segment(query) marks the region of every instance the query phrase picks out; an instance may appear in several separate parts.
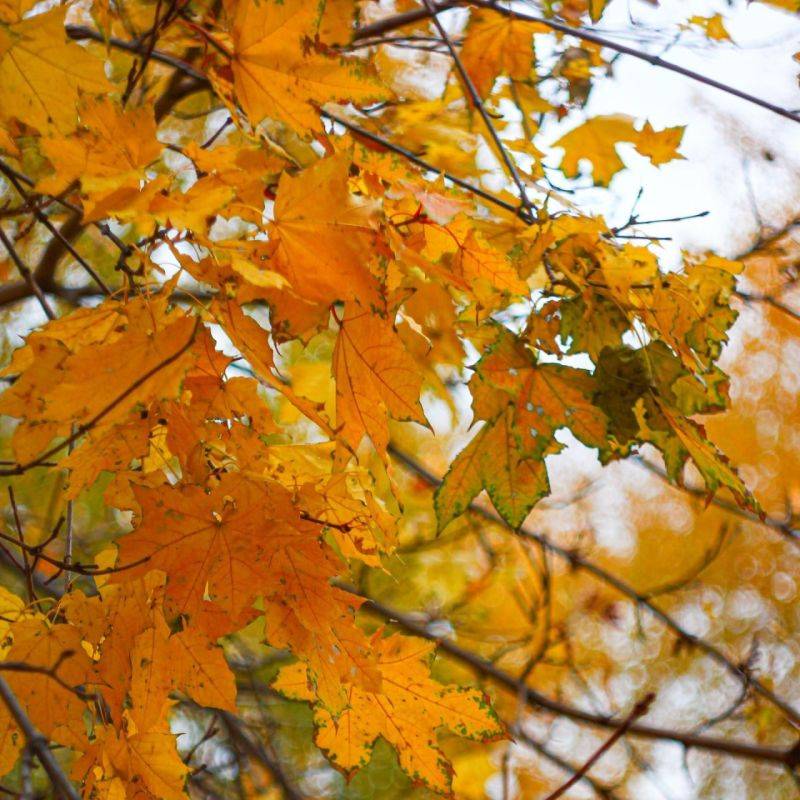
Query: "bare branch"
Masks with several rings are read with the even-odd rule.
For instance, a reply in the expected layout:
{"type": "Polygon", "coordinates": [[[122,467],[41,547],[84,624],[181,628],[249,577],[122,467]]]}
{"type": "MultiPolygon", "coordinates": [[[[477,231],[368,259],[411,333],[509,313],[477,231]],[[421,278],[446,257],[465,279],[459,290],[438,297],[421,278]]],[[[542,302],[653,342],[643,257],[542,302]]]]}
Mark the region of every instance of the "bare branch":
{"type": "MultiPolygon", "coordinates": [[[[575,568],[581,569],[610,586],[639,606],[646,609],[674,633],[687,645],[698,648],[720,665],[744,685],[749,686],[776,706],[793,722],[800,724],[800,713],[789,703],[777,695],[743,666],[735,663],[713,644],[685,630],[674,618],[641,593],[614,575],[575,552],[561,547],[542,534],[523,526],[514,530],[495,512],[473,502],[468,509],[491,521],[501,525],[518,536],[538,542],[575,568]]],[[[441,480],[407,454],[390,445],[390,451],[397,460],[432,486],[440,486],[441,480]]]]}
{"type": "Polygon", "coordinates": [[[72,244],[38,207],[34,199],[24,188],[18,177],[11,170],[2,170],[5,175],[26,203],[28,208],[38,221],[46,227],[50,232],[76,260],[90,276],[105,295],[110,294],[110,290],[93,268],[77,251],[72,244]]]}
{"type": "Polygon", "coordinates": [[[689,748],[696,748],[740,758],[776,763],[791,767],[800,765],[800,746],[784,749],[733,741],[651,726],[586,711],[557,700],[546,697],[486,659],[462,647],[449,638],[436,635],[414,617],[389,607],[361,592],[353,586],[339,581],[333,581],[337,587],[364,599],[361,608],[374,613],[385,620],[394,622],[409,633],[436,643],[438,648],[474,671],[477,675],[490,679],[526,702],[531,708],[540,708],[558,715],[601,728],[617,730],[625,725],[625,733],[648,739],[675,741],[689,748]]]}
{"type": "Polygon", "coordinates": [[[53,755],[46,740],[33,725],[6,681],[0,675],[0,696],[25,737],[28,747],[38,758],[54,787],[60,795],[69,800],[80,800],[79,794],[53,755]]]}
{"type": "Polygon", "coordinates": [[[513,160],[512,160],[493,123],[485,108],[478,92],[446,30],[437,16],[437,10],[432,0],[423,0],[426,7],[440,36],[445,43],[463,83],[473,106],[479,113],[490,136],[498,150],[505,166],[520,194],[520,198],[530,221],[535,219],[534,210],[527,195],[526,187],[513,160]]]}
{"type": "Polygon", "coordinates": [[[306,800],[305,795],[300,792],[291,781],[280,762],[270,754],[260,741],[255,741],[243,729],[241,721],[227,711],[218,712],[225,723],[232,737],[242,748],[250,758],[261,764],[273,777],[287,800],[306,800]]]}
{"type": "Polygon", "coordinates": [[[800,114],[674,63],[629,46],[622,44],[580,27],[574,27],[556,20],[518,11],[499,5],[496,0],[462,0],[462,2],[431,2],[429,7],[397,15],[363,27],[356,31],[354,39],[358,40],[384,34],[410,24],[418,22],[427,17],[458,6],[469,6],[489,9],[505,16],[538,23],[554,31],[605,47],[618,53],[644,61],[652,65],[681,75],[692,80],[731,95],[795,122],[800,122],[800,114]]]}
{"type": "MultiPolygon", "coordinates": [[[[577,773],[580,767],[575,766],[559,756],[544,744],[530,736],[520,725],[511,726],[510,731],[516,740],[538,753],[567,773],[573,775],[577,773]]],[[[584,772],[579,776],[579,780],[588,784],[598,796],[606,800],[618,800],[618,796],[609,788],[605,786],[584,772]]]]}
{"type": "Polygon", "coordinates": [[[621,722],[620,726],[608,739],[575,773],[571,778],[560,787],[546,797],[545,800],[556,800],[564,794],[584,776],[597,762],[631,727],[635,721],[646,714],[655,698],[655,694],[649,694],[641,701],[637,703],[625,719],[621,722]]]}
{"type": "Polygon", "coordinates": [[[41,307],[48,319],[53,320],[57,317],[49,304],[33,273],[27,265],[22,261],[4,230],[0,226],[0,239],[13,262],[22,276],[30,291],[37,299],[41,307]]]}

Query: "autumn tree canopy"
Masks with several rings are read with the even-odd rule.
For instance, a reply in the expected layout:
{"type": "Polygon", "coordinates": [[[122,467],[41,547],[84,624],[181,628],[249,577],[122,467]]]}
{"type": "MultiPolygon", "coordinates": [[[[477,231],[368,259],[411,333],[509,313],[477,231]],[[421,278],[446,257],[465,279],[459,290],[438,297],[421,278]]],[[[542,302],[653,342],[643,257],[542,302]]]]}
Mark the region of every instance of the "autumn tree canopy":
{"type": "MultiPolygon", "coordinates": [[[[687,39],[705,53],[735,48],[726,15],[683,2],[680,20],[656,34],[606,1],[262,0],[0,0],[0,309],[4,325],[0,431],[4,509],[0,531],[0,792],[11,796],[146,800],[286,798],[787,798],[800,795],[800,618],[797,614],[798,314],[792,296],[800,255],[790,207],[762,220],[747,247],[667,251],[675,224],[708,217],[687,184],[684,207],[665,219],[645,219],[634,201],[620,221],[599,208],[632,162],[656,173],[686,158],[681,148],[690,126],[657,124],[628,107],[595,114],[591,99],[625,61],[697,86],[798,134],[800,114],[792,107],[681,65],[663,47],[687,39]]],[[[755,8],[795,26],[796,0],[755,8]]]]}

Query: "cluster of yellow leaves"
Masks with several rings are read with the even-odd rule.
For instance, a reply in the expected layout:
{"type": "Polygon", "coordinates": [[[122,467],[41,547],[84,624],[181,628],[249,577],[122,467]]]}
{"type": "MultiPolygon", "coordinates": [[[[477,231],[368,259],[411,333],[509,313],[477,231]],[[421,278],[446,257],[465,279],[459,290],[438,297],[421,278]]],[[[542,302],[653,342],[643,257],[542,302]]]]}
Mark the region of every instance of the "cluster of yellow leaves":
{"type": "MultiPolygon", "coordinates": [[[[727,385],[716,363],[735,315],[728,306],[738,265],[719,259],[688,260],[683,272],[662,274],[650,248],[619,245],[602,220],[574,214],[523,220],[506,192],[496,209],[417,168],[367,137],[337,135],[327,128],[323,109],[340,102],[360,110],[379,102],[359,123],[478,183],[480,138],[455,75],[447,77],[440,97],[402,97],[399,60],[348,51],[356,9],[352,2],[227,1],[217,16],[160,20],[164,47],[137,88],[137,71],[154,53],[121,54],[66,39],[64,7],[24,17],[28,5],[0,4],[0,147],[33,173],[35,192],[79,207],[83,223],[112,223],[123,243],[105,277],[126,276],[112,296],[65,314],[31,332],[1,374],[12,382],[0,397],[0,413],[14,419],[12,475],[55,461],[69,502],[104,482],[103,501],[132,520],[97,560],[117,566],[93,596],[73,587],[46,612],[0,593],[4,657],[42,668],[8,680],[43,735],[73,752],[72,774],[89,798],[182,798],[188,773],[169,725],[179,701],[236,712],[235,671],[224,655],[245,628],[295,659],[276,679],[277,690],[313,705],[316,744],[346,773],[366,764],[379,737],[395,746],[404,772],[437,792],[450,793],[454,773],[438,736],[444,730],[479,741],[503,736],[503,726],[478,690],[438,682],[430,674],[432,644],[383,630],[370,632],[358,613],[362,599],[341,587],[341,576],[380,569],[395,545],[399,499],[388,462],[393,431],[399,421],[429,426],[422,400],[433,395],[453,406],[444,381],[464,371],[467,351],[478,355],[469,384],[478,431],[452,465],[435,501],[439,527],[446,527],[485,489],[504,520],[517,527],[550,486],[544,458],[562,448],[555,434],[566,428],[607,462],[648,443],[662,450],[670,477],[678,481],[691,458],[711,491],[726,486],[741,505],[758,510],[743,483],[691,416],[724,409],[727,385]],[[230,115],[215,132],[192,123],[210,112],[190,108],[185,127],[165,121],[164,96],[176,103],[200,89],[230,115]],[[585,354],[591,369],[552,363],[567,354],[585,354]],[[529,316],[525,329],[503,322],[515,306],[529,316]],[[184,56],[188,76],[168,72],[184,56]],[[163,279],[168,259],[178,271],[163,279]]],[[[464,66],[483,99],[520,102],[525,119],[555,110],[536,90],[533,37],[547,28],[483,9],[471,13],[461,51],[464,66]]],[[[557,141],[565,175],[575,177],[584,158],[602,185],[623,167],[615,146],[626,141],[657,165],[678,157],[683,128],[637,130],[629,117],[592,118],[557,141]]],[[[106,5],[92,11],[114,36],[156,25],[149,6],[129,18],[106,5]]],[[[0,773],[12,770],[23,742],[10,717],[0,709],[0,773]]],[[[600,58],[583,51],[561,60],[571,94],[600,58]]],[[[507,146],[538,164],[541,154],[528,134],[507,146]]],[[[604,1],[575,6],[598,20],[604,1]]]]}

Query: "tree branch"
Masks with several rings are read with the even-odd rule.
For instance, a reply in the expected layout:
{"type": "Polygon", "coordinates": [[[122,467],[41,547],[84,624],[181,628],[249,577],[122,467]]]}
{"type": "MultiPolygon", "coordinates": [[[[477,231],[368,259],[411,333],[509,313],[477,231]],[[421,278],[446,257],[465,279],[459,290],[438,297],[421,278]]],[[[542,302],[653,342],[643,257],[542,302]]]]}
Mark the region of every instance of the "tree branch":
{"type": "Polygon", "coordinates": [[[477,675],[490,679],[533,708],[540,708],[558,715],[594,726],[616,731],[625,725],[624,734],[629,734],[652,740],[670,740],[691,748],[701,749],[734,757],[781,764],[788,767],[794,767],[800,764],[800,746],[784,749],[728,740],[651,726],[586,711],[544,696],[490,661],[462,647],[450,638],[438,636],[410,615],[389,607],[361,592],[355,587],[340,581],[333,581],[337,588],[364,599],[361,609],[371,611],[387,621],[395,622],[407,632],[436,643],[438,648],[474,671],[477,675]]]}
{"type": "Polygon", "coordinates": [[[800,114],[676,64],[634,48],[614,41],[586,29],[572,26],[547,18],[500,6],[495,0],[461,0],[461,2],[430,2],[431,9],[425,8],[397,15],[360,28],[356,32],[354,36],[356,40],[384,34],[410,24],[418,22],[430,16],[455,7],[470,6],[492,10],[504,16],[537,23],[547,27],[554,31],[605,47],[623,55],[627,55],[655,66],[681,75],[692,80],[731,95],[795,122],[800,122],[800,114]]]}
{"type": "MultiPolygon", "coordinates": [[[[539,543],[574,567],[585,571],[627,597],[638,606],[646,609],[688,645],[698,648],[725,669],[745,686],[750,686],[782,711],[788,719],[800,725],[800,713],[786,701],[778,696],[745,668],[733,662],[713,644],[685,630],[675,619],[644,595],[617,577],[577,553],[561,547],[542,534],[523,526],[518,529],[511,528],[499,514],[472,501],[468,509],[493,522],[501,525],[516,535],[539,543]]],[[[410,456],[390,445],[389,451],[399,462],[432,486],[439,486],[442,481],[410,456]]]]}
{"type": "Polygon", "coordinates": [[[48,302],[32,271],[21,259],[13,245],[2,227],[0,227],[0,239],[12,260],[26,283],[30,293],[36,297],[42,309],[49,320],[53,320],[57,317],[48,302]]]}
{"type": "MultiPolygon", "coordinates": [[[[511,727],[510,731],[516,740],[520,741],[527,747],[539,753],[568,774],[574,775],[579,771],[580,767],[574,765],[559,756],[542,743],[533,738],[523,730],[518,724],[511,727]]],[[[610,787],[605,786],[584,772],[579,776],[579,780],[588,784],[598,796],[606,800],[620,800],[610,787]]]]}
{"type": "Polygon", "coordinates": [[[54,787],[60,795],[69,800],[80,800],[80,796],[75,788],[56,760],[51,751],[46,740],[33,725],[6,681],[0,675],[0,697],[4,702],[13,718],[25,737],[28,747],[38,758],[54,787]]]}
{"type": "Polygon", "coordinates": [[[649,694],[641,701],[637,703],[625,719],[621,722],[620,726],[564,784],[547,796],[544,800],[556,800],[564,794],[584,776],[585,776],[598,760],[629,730],[635,721],[646,714],[652,702],[655,698],[655,694],[649,694]]]}
{"type": "Polygon", "coordinates": [[[486,110],[477,90],[446,30],[437,16],[438,11],[431,0],[423,0],[426,7],[440,36],[445,43],[468,94],[474,108],[478,111],[491,138],[498,150],[505,166],[520,194],[520,198],[530,222],[535,220],[534,210],[527,195],[526,187],[515,165],[498,134],[496,129],[489,115],[486,110]]]}
{"type": "Polygon", "coordinates": [[[232,739],[236,741],[248,755],[252,759],[261,764],[273,777],[287,800],[306,800],[305,796],[293,784],[283,767],[276,758],[272,757],[260,741],[254,741],[242,728],[242,723],[231,713],[224,711],[218,711],[229,731],[232,739]]]}

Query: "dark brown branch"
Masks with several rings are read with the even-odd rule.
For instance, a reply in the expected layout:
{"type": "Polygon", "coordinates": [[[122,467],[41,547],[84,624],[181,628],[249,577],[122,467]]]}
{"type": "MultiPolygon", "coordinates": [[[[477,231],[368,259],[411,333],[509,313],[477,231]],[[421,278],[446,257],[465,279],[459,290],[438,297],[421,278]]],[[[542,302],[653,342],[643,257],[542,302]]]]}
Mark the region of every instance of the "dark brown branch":
{"type": "MultiPolygon", "coordinates": [[[[419,22],[430,16],[428,8],[419,8],[381,19],[371,24],[360,27],[354,32],[353,40],[358,41],[382,36],[399,28],[419,22]]],[[[433,2],[437,13],[465,5],[457,0],[453,2],[433,2]]]]}
{"type": "Polygon", "coordinates": [[[35,754],[42,765],[57,793],[68,800],[80,800],[79,794],[52,754],[47,741],[32,723],[4,678],[0,675],[0,697],[4,702],[13,718],[25,737],[29,749],[35,754]]]}
{"type": "Polygon", "coordinates": [[[306,800],[306,796],[295,787],[280,762],[270,754],[260,741],[255,741],[243,730],[241,721],[228,712],[221,711],[219,713],[229,731],[231,737],[247,754],[250,758],[259,763],[269,772],[278,784],[287,800],[306,800]]]}
{"type": "MultiPolygon", "coordinates": [[[[66,33],[70,38],[77,41],[90,40],[103,43],[116,49],[143,56],[148,50],[140,43],[134,41],[130,42],[113,37],[106,39],[100,32],[85,26],[66,25],[66,33]]],[[[150,59],[171,67],[194,79],[203,88],[210,88],[210,83],[204,75],[180,59],[154,49],[149,54],[150,59]]]]}
{"type": "Polygon", "coordinates": [[[636,720],[645,715],[655,698],[655,694],[649,694],[641,701],[637,703],[625,719],[621,722],[620,726],[564,784],[547,796],[544,800],[556,800],[564,794],[583,777],[612,746],[629,730],[636,720]]]}
{"type": "Polygon", "coordinates": [[[106,295],[110,294],[110,290],[92,267],[78,252],[67,237],[57,228],[53,224],[47,216],[41,211],[32,197],[23,187],[21,182],[14,173],[8,170],[2,170],[6,177],[12,184],[18,193],[26,203],[28,208],[38,221],[47,228],[50,232],[76,260],[106,295]]]}
{"type": "MultiPolygon", "coordinates": [[[[577,38],[643,61],[653,66],[665,69],[758,106],[794,122],[800,122],[800,115],[793,111],[676,64],[634,48],[614,41],[581,27],[573,27],[555,20],[503,7],[492,0],[462,0],[462,2],[430,2],[436,13],[458,6],[471,6],[493,10],[501,15],[541,24],[559,33],[577,38]]],[[[431,11],[426,7],[421,9],[397,15],[360,28],[354,35],[355,40],[364,39],[383,34],[420,21],[431,15],[431,11]]]]}
{"type": "MultiPolygon", "coordinates": [[[[65,199],[67,192],[63,192],[59,195],[54,195],[50,199],[74,213],[63,225],[59,232],[64,238],[71,239],[82,229],[81,221],[82,209],[73,203],[65,199]]],[[[128,246],[112,232],[107,224],[103,222],[93,222],[94,227],[104,236],[110,240],[123,253],[128,252],[128,246]]],[[[0,159],[0,171],[10,180],[12,176],[29,187],[35,186],[35,182],[26,175],[16,170],[0,159]]],[[[58,258],[56,258],[49,269],[41,278],[51,284],[58,258]]]]}
{"type": "MultiPolygon", "coordinates": [[[[486,659],[462,647],[449,638],[437,636],[411,615],[401,612],[367,596],[351,585],[335,580],[336,587],[364,599],[361,609],[374,613],[385,620],[395,622],[407,632],[436,643],[439,649],[452,657],[461,664],[470,668],[479,676],[490,679],[522,700],[532,708],[539,708],[558,715],[601,728],[616,730],[626,724],[625,720],[586,711],[557,700],[546,697],[486,659]]],[[[694,734],[632,722],[626,726],[624,733],[647,739],[674,741],[688,748],[696,748],[740,758],[776,763],[789,767],[800,765],[800,746],[783,749],[694,734]]]]}
{"type": "MultiPolygon", "coordinates": [[[[568,774],[573,775],[580,769],[559,756],[544,744],[532,737],[522,729],[521,725],[514,725],[509,729],[514,739],[540,754],[568,774]]],[[[586,773],[580,775],[580,781],[587,783],[597,795],[605,800],[618,800],[618,796],[614,793],[612,789],[603,785],[586,773]]]]}
{"type": "Polygon", "coordinates": [[[48,319],[54,320],[56,316],[49,304],[33,273],[27,265],[22,261],[4,230],[0,226],[0,239],[8,253],[27,285],[31,294],[35,296],[48,319]]]}
{"type": "Polygon", "coordinates": [[[34,588],[33,575],[34,570],[29,558],[25,543],[21,518],[15,496],[13,487],[9,484],[7,488],[8,492],[9,500],[12,510],[17,538],[2,536],[20,548],[21,552],[21,562],[18,564],[24,573],[29,603],[34,603],[37,598],[36,593],[34,588]]]}
{"type": "Polygon", "coordinates": [[[437,10],[432,0],[423,0],[426,7],[440,36],[445,43],[473,106],[478,112],[491,138],[498,150],[505,166],[520,194],[520,199],[527,213],[528,220],[532,222],[535,218],[534,211],[527,194],[525,185],[514,162],[511,158],[482,102],[478,92],[459,55],[457,50],[437,15],[437,10]]]}
{"type": "MultiPolygon", "coordinates": [[[[516,535],[539,543],[577,569],[581,569],[610,586],[640,607],[645,608],[685,643],[700,650],[725,669],[745,686],[750,686],[759,694],[770,701],[795,723],[800,724],[800,713],[786,701],[778,696],[743,666],[735,663],[714,645],[702,638],[686,631],[673,617],[656,605],[646,596],[614,575],[575,552],[559,546],[544,535],[524,526],[514,530],[495,512],[473,502],[468,509],[493,522],[501,525],[516,535]]],[[[442,481],[410,456],[390,445],[390,452],[397,460],[432,486],[439,486],[442,481]]]]}

